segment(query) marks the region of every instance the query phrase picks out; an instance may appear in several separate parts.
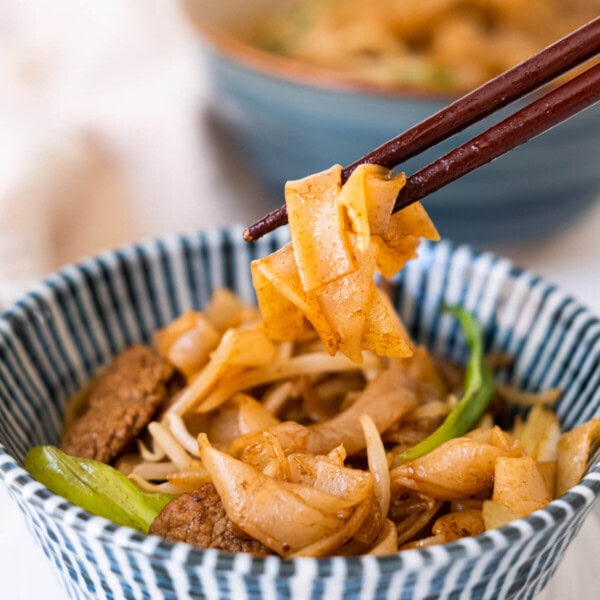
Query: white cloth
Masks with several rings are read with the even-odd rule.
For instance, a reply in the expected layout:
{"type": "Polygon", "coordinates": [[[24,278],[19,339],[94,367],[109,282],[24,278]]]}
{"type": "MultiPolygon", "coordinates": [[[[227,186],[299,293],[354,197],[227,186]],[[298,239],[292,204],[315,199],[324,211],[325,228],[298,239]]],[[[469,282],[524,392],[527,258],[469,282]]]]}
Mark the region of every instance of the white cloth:
{"type": "MultiPolygon", "coordinates": [[[[41,8],[38,1],[0,2],[0,306],[41,275],[81,256],[144,237],[228,223],[234,214],[241,221],[265,212],[259,202],[238,203],[232,189],[224,184],[224,171],[211,147],[214,141],[203,133],[207,126],[202,100],[206,85],[195,37],[175,4],[166,0],[105,0],[91,3],[78,0],[53,0],[52,7],[41,8]],[[218,199],[207,191],[223,189],[218,199]]],[[[250,180],[242,188],[247,195],[255,186],[250,180]]]]}

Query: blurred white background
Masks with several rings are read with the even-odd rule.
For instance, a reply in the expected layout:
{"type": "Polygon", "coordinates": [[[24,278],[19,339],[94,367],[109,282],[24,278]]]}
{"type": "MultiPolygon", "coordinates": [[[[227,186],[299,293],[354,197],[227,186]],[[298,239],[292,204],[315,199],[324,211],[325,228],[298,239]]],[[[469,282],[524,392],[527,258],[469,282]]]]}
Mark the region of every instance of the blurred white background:
{"type": "MultiPolygon", "coordinates": [[[[46,6],[32,0],[6,1],[0,2],[0,304],[9,300],[33,279],[62,264],[107,247],[148,236],[230,222],[233,214],[241,220],[260,215],[260,201],[252,212],[234,199],[223,169],[208,146],[214,142],[202,132],[208,125],[202,110],[205,85],[196,40],[180,14],[177,3],[166,0],[104,0],[100,2],[57,0],[46,6]],[[218,199],[211,192],[217,188],[221,193],[218,199]]],[[[252,181],[245,187],[249,198],[252,191],[252,181]]]]}
{"type": "MultiPolygon", "coordinates": [[[[186,231],[238,221],[247,223],[268,210],[259,186],[239,161],[223,159],[233,152],[211,124],[208,108],[210,89],[193,32],[184,21],[175,2],[167,0],[54,0],[50,3],[0,0],[0,306],[9,302],[29,284],[64,263],[115,245],[168,232],[186,231]]],[[[600,205],[569,232],[538,245],[496,249],[571,291],[600,314],[600,205]]],[[[24,600],[40,596],[51,600],[65,597],[41,551],[33,544],[21,516],[2,488],[0,497],[0,598],[24,600]]],[[[567,591],[581,600],[600,598],[600,575],[592,569],[597,560],[600,524],[591,518],[544,597],[548,600],[566,597],[567,591]]]]}

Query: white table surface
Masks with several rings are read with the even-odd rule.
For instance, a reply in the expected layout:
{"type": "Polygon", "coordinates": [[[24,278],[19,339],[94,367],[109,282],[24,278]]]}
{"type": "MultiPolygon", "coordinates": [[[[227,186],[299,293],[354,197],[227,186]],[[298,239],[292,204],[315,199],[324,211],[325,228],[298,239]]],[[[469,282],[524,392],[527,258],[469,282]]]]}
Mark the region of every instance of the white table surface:
{"type": "MultiPolygon", "coordinates": [[[[132,81],[126,77],[118,80],[116,86],[106,85],[112,91],[98,99],[98,87],[85,96],[75,81],[71,98],[79,92],[78,101],[87,107],[75,120],[72,113],[52,112],[52,117],[62,123],[61,133],[76,131],[78,126],[96,129],[117,157],[138,210],[135,227],[128,230],[129,236],[138,239],[143,236],[229,223],[234,213],[240,221],[248,222],[267,211],[259,186],[242,167],[225,174],[221,166],[222,151],[227,149],[226,142],[219,138],[205,112],[208,88],[205,73],[196,65],[195,52],[188,33],[166,5],[158,0],[147,0],[154,13],[154,21],[144,12],[143,24],[136,11],[146,10],[133,0],[105,1],[104,30],[110,29],[108,15],[127,8],[130,24],[135,23],[137,38],[124,26],[111,29],[111,43],[115,49],[113,59],[120,63],[119,42],[134,56],[136,47],[160,49],[162,62],[157,63],[151,82],[132,81]],[[152,30],[145,41],[139,30],[150,21],[152,30]],[[169,32],[157,41],[157,31],[169,24],[169,32]]],[[[538,245],[494,249],[569,290],[596,313],[600,313],[600,204],[566,232],[538,245]]],[[[0,600],[64,600],[66,596],[48,562],[28,532],[23,517],[0,485],[0,600]]],[[[556,575],[542,595],[543,600],[560,600],[569,597],[585,600],[600,599],[600,507],[596,508],[568,552],[556,575]]],[[[33,111],[18,93],[12,100],[12,108],[29,122],[37,115],[40,127],[48,122],[48,106],[33,111]]],[[[33,138],[4,126],[0,117],[0,134],[13,143],[13,149],[26,147],[33,138]]],[[[78,24],[70,14],[73,25],[60,39],[68,52],[69,36],[78,34],[78,24]]],[[[24,18],[21,33],[26,42],[28,34],[40,37],[40,22],[32,31],[24,18]]],[[[78,4],[65,0],[56,0],[54,14],[62,8],[73,12],[78,4]]],[[[39,6],[32,2],[29,17],[37,13],[39,6]]],[[[110,71],[98,67],[96,76],[110,71]]],[[[0,82],[8,71],[0,69],[0,82]]],[[[63,88],[71,82],[63,78],[63,88]]],[[[0,202],[4,190],[0,186],[0,202]]]]}

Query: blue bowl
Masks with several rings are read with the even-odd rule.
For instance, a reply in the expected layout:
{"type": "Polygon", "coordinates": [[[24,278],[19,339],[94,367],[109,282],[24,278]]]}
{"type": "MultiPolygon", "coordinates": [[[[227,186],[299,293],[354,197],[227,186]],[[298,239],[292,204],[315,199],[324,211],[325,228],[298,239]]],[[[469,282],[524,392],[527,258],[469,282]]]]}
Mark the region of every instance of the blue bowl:
{"type": "MultiPolygon", "coordinates": [[[[253,48],[236,37],[237,33],[267,12],[275,0],[213,2],[209,0],[186,0],[187,13],[197,28],[202,51],[214,84],[215,97],[212,110],[216,118],[238,147],[241,160],[246,160],[266,186],[274,207],[282,203],[284,183],[324,169],[336,163],[348,164],[447,105],[454,97],[431,91],[359,84],[337,79],[330,74],[253,48]]],[[[462,242],[484,244],[539,240],[566,228],[600,198],[600,103],[506,155],[451,184],[426,199],[425,204],[443,236],[462,242]]],[[[409,175],[513,112],[517,103],[404,164],[399,167],[409,175]]]]}
{"type": "MultiPolygon", "coordinates": [[[[202,308],[215,286],[231,286],[246,302],[253,299],[248,261],[277,247],[285,240],[282,231],[251,246],[242,242],[241,227],[147,242],[113,251],[62,270],[31,291],[0,317],[0,478],[25,515],[32,533],[59,574],[70,599],[114,598],[267,600],[333,599],[356,600],[448,598],[531,599],[546,585],[600,493],[600,459],[596,459],[579,485],[544,508],[503,528],[442,546],[406,551],[391,556],[286,560],[198,549],[115,525],[74,506],[32,479],[20,465],[29,446],[59,442],[63,412],[67,399],[126,345],[150,339],[152,332],[188,308],[202,308]]],[[[511,353],[516,359],[507,382],[532,391],[558,385],[565,391],[556,409],[563,427],[570,428],[600,414],[600,321],[566,293],[501,258],[444,242],[422,246],[419,259],[410,263],[394,283],[393,300],[417,340],[453,359],[464,360],[466,351],[454,321],[438,312],[442,303],[461,304],[474,313],[484,327],[488,350],[511,353]]]]}

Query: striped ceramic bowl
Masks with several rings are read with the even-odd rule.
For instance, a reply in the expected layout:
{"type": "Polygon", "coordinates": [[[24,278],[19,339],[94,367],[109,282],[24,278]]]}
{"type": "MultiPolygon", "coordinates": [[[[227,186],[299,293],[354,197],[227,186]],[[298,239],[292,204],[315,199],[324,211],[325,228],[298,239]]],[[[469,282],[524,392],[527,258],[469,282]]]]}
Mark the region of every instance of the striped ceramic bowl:
{"type": "MultiPolygon", "coordinates": [[[[251,246],[241,241],[241,228],[150,241],[105,254],[64,269],[31,291],[0,317],[0,477],[27,518],[31,531],[60,575],[70,598],[235,599],[334,599],[531,598],[545,586],[600,493],[600,460],[596,460],[580,484],[542,510],[500,529],[440,547],[408,551],[385,557],[370,557],[283,560],[276,557],[256,558],[177,544],[120,527],[77,508],[30,478],[20,465],[29,446],[59,442],[63,409],[68,398],[126,344],[149,340],[151,333],[188,307],[202,307],[215,286],[228,286],[250,301],[253,296],[248,264],[251,259],[268,252],[284,240],[282,232],[251,246]]],[[[409,264],[395,284],[394,301],[417,339],[453,359],[465,359],[465,349],[455,324],[438,310],[442,303],[458,303],[473,311],[486,329],[488,350],[510,352],[516,360],[507,380],[530,391],[556,385],[566,390],[557,408],[563,427],[568,429],[600,413],[600,321],[569,296],[531,274],[514,268],[509,261],[444,242],[423,247],[419,259],[409,264]]]]}

